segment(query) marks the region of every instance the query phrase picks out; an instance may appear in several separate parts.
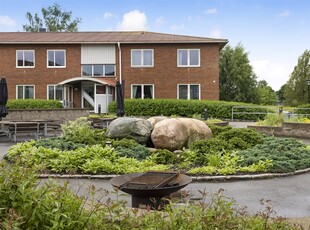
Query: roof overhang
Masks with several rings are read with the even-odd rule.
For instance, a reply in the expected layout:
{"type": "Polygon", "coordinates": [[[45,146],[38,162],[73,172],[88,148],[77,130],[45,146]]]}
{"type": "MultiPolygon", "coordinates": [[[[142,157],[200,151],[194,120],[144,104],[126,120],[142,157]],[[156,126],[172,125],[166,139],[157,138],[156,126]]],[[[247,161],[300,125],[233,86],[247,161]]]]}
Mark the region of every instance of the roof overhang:
{"type": "Polygon", "coordinates": [[[75,83],[85,81],[89,81],[97,83],[104,85],[114,86],[115,88],[116,82],[114,78],[113,79],[109,78],[105,79],[99,78],[87,77],[73,77],[75,78],[70,78],[65,80],[58,83],[58,85],[63,85],[71,83],[75,83]]]}

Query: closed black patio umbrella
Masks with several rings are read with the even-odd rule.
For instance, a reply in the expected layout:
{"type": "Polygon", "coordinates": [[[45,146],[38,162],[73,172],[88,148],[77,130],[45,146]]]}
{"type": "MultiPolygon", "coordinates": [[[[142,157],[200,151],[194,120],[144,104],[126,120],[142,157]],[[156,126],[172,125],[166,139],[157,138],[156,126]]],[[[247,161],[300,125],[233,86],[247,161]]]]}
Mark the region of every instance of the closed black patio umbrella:
{"type": "Polygon", "coordinates": [[[124,100],[123,84],[119,84],[121,83],[118,81],[116,83],[116,94],[117,110],[117,116],[119,117],[123,117],[125,115],[124,100]]]}
{"type": "Polygon", "coordinates": [[[8,98],[8,94],[7,83],[5,78],[1,78],[0,81],[0,120],[8,114],[8,111],[6,106],[8,98]]]}

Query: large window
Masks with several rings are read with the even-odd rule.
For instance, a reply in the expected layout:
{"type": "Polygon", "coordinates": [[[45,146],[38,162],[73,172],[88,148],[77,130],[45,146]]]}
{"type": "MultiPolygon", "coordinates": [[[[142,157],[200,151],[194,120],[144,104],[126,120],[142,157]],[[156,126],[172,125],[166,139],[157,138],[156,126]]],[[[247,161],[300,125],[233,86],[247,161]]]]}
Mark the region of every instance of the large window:
{"type": "Polygon", "coordinates": [[[153,99],[154,97],[154,86],[152,85],[132,85],[132,92],[131,97],[135,99],[153,99]]]}
{"type": "Polygon", "coordinates": [[[17,50],[16,53],[16,67],[21,68],[34,68],[35,66],[35,51],[33,50],[17,50]]]}
{"type": "Polygon", "coordinates": [[[113,64],[99,65],[101,64],[92,65],[88,64],[84,64],[83,66],[82,64],[82,76],[99,76],[97,77],[104,76],[115,76],[115,65],[113,64]]]}
{"type": "Polygon", "coordinates": [[[49,100],[58,100],[62,101],[63,100],[63,96],[64,88],[62,85],[48,85],[47,87],[48,91],[47,98],[49,100]]]}
{"type": "Polygon", "coordinates": [[[131,51],[131,66],[134,67],[153,67],[154,65],[154,59],[153,50],[151,49],[134,49],[132,50],[131,51]]]}
{"type": "Polygon", "coordinates": [[[180,85],[182,84],[178,85],[178,99],[182,99],[199,100],[200,98],[200,87],[199,85],[189,84],[180,85]]]}
{"type": "Polygon", "coordinates": [[[178,49],[178,64],[177,62],[178,67],[199,67],[200,65],[200,50],[198,49],[178,49]]]}
{"type": "Polygon", "coordinates": [[[47,53],[47,66],[50,68],[65,68],[66,66],[66,51],[64,50],[48,50],[47,53]]]}
{"type": "Polygon", "coordinates": [[[16,88],[16,99],[35,99],[34,97],[35,93],[35,89],[34,85],[17,85],[16,88]]]}

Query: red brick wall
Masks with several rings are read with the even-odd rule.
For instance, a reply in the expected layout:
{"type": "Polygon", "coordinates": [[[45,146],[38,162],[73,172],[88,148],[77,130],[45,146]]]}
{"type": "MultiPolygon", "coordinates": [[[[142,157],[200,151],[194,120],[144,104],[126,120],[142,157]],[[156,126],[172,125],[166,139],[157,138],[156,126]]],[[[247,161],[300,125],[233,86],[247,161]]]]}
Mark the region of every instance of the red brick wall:
{"type": "Polygon", "coordinates": [[[80,52],[80,45],[0,45],[0,76],[6,77],[9,89],[9,99],[16,99],[16,85],[23,85],[28,84],[35,85],[35,99],[47,99],[47,84],[56,84],[66,79],[81,76],[81,69],[80,65],[81,61],[80,52]],[[66,49],[66,68],[47,68],[47,49],[66,49]],[[35,50],[35,68],[16,68],[16,50],[35,50]]]}
{"type": "Polygon", "coordinates": [[[147,45],[122,45],[122,79],[125,80],[125,98],[131,98],[131,84],[154,84],[155,92],[155,98],[177,98],[177,84],[200,84],[201,92],[201,99],[206,99],[219,100],[219,46],[216,44],[177,44],[173,45],[169,44],[153,44],[147,45]],[[154,67],[146,68],[131,68],[131,49],[154,49],[154,67]],[[185,67],[177,67],[177,50],[180,49],[192,49],[200,48],[200,67],[193,67],[189,68],[185,67]]]}
{"type": "MultiPolygon", "coordinates": [[[[131,84],[154,84],[155,92],[155,98],[177,98],[177,84],[200,84],[201,94],[201,99],[206,99],[219,100],[219,48],[218,44],[150,44],[139,45],[121,44],[122,54],[122,79],[125,80],[125,98],[131,98],[131,84]],[[131,68],[131,49],[154,49],[154,67],[150,68],[131,68]],[[183,67],[177,67],[177,49],[182,49],[200,48],[200,67],[187,68],[183,67]]],[[[81,76],[81,45],[60,45],[48,44],[46,45],[0,45],[0,76],[5,77],[8,83],[9,91],[9,99],[16,99],[16,85],[23,85],[28,84],[35,85],[35,99],[47,99],[47,84],[56,84],[66,79],[81,76]],[[66,68],[47,68],[47,49],[66,49],[66,68]],[[16,68],[16,50],[35,50],[35,68],[16,68]]],[[[79,90],[74,92],[74,107],[77,108],[81,106],[80,82],[72,87],[79,90]]],[[[119,74],[118,50],[116,45],[116,78],[119,74]]]]}

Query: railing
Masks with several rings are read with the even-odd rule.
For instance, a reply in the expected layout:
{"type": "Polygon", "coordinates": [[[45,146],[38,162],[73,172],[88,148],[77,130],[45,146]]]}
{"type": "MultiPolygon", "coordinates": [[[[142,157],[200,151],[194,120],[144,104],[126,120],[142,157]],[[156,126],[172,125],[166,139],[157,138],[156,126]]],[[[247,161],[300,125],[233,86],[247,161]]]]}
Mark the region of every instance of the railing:
{"type": "MultiPolygon", "coordinates": [[[[279,110],[276,110],[275,108],[274,112],[268,112],[256,111],[250,112],[252,111],[246,111],[246,109],[255,109],[259,108],[266,109],[266,107],[258,106],[233,106],[232,109],[232,115],[231,120],[233,121],[234,119],[234,115],[241,114],[248,114],[246,115],[253,114],[259,115],[263,114],[267,115],[268,114],[282,113],[283,112],[282,107],[279,107],[279,110]]],[[[310,117],[310,112],[304,113],[298,113],[298,110],[306,110],[310,111],[310,108],[294,108],[292,111],[292,112],[285,113],[288,118],[292,116],[305,116],[310,117]]]]}
{"type": "Polygon", "coordinates": [[[250,112],[252,111],[246,111],[246,109],[258,109],[256,108],[266,109],[266,107],[258,106],[233,106],[232,109],[232,115],[231,120],[233,121],[234,119],[234,115],[241,114],[248,114],[246,115],[252,114],[259,115],[263,114],[267,115],[268,114],[272,114],[277,113],[277,110],[274,111],[276,112],[268,112],[256,111],[250,112]],[[243,111],[240,111],[241,110],[243,111]]]}
{"type": "Polygon", "coordinates": [[[308,113],[297,113],[298,110],[306,110],[310,111],[310,108],[294,108],[293,111],[294,112],[289,115],[301,116],[305,116],[309,117],[310,115],[310,113],[306,112],[308,113]]]}

